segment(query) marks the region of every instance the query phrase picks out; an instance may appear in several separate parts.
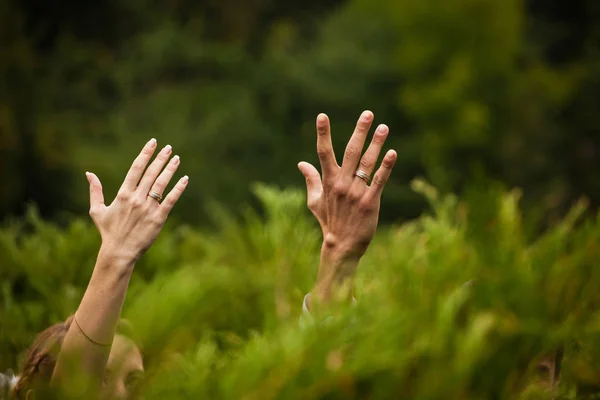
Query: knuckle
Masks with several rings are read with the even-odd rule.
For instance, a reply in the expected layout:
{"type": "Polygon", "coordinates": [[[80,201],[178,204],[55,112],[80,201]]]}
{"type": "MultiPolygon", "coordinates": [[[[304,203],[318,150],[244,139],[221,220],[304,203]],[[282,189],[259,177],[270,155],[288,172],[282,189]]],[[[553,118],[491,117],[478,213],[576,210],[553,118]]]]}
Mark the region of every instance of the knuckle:
{"type": "Polygon", "coordinates": [[[149,215],[151,216],[152,213],[155,209],[156,204],[158,204],[157,202],[153,201],[147,201],[149,200],[147,197],[146,201],[143,201],[139,206],[135,206],[140,208],[149,215]]]}
{"type": "Polygon", "coordinates": [[[365,120],[361,118],[357,124],[358,130],[363,131],[368,130],[369,127],[371,123],[369,120],[365,120]]]}
{"type": "Polygon", "coordinates": [[[340,197],[346,196],[348,193],[348,188],[345,184],[341,182],[338,182],[332,185],[332,193],[337,196],[340,197]]]}
{"type": "Polygon", "coordinates": [[[372,122],[373,116],[371,113],[363,113],[357,122],[357,127],[361,129],[368,129],[370,126],[372,122]]]}
{"type": "Polygon", "coordinates": [[[161,179],[157,179],[154,184],[151,190],[155,192],[162,193],[164,190],[166,186],[166,183],[161,179]]]}
{"type": "Polygon", "coordinates": [[[117,200],[121,201],[122,202],[128,202],[130,198],[130,193],[126,191],[122,190],[117,193],[117,200]]]}
{"type": "Polygon", "coordinates": [[[387,134],[377,132],[373,137],[372,142],[373,143],[379,145],[383,144],[384,143],[387,136],[387,134]]]}
{"type": "Polygon", "coordinates": [[[350,191],[348,195],[349,200],[353,203],[359,203],[362,197],[362,195],[360,192],[353,190],[354,191],[350,191]]]}
{"type": "Polygon", "coordinates": [[[171,162],[172,163],[168,163],[166,168],[164,169],[167,170],[170,172],[175,172],[177,169],[178,165],[171,162]]]}
{"type": "Polygon", "coordinates": [[[367,156],[363,156],[363,157],[360,162],[360,166],[365,169],[370,169],[374,167],[375,161],[372,157],[367,156]]]}
{"type": "MultiPolygon", "coordinates": [[[[184,187],[182,184],[178,184],[174,186],[173,190],[176,192],[177,196],[181,195],[185,189],[185,185],[184,187]]],[[[177,201],[175,200],[177,199],[173,198],[174,201],[177,201]]]]}
{"type": "Polygon", "coordinates": [[[143,163],[137,160],[132,164],[132,165],[131,169],[136,172],[141,172],[144,168],[144,167],[143,163]]]}
{"type": "Polygon", "coordinates": [[[381,174],[376,174],[373,179],[373,183],[374,183],[377,185],[383,185],[387,182],[387,178],[381,174]]]}
{"type": "Polygon", "coordinates": [[[327,160],[329,157],[329,152],[328,150],[323,148],[318,148],[317,151],[318,158],[321,160],[327,160]]]}
{"type": "Polygon", "coordinates": [[[390,159],[385,158],[382,164],[387,169],[392,169],[393,165],[394,167],[395,160],[393,159],[390,160],[390,159]]]}
{"type": "Polygon", "coordinates": [[[334,181],[331,177],[325,176],[322,181],[322,185],[324,190],[328,191],[332,189],[334,185],[334,181]]]}
{"type": "Polygon", "coordinates": [[[142,200],[140,197],[136,197],[130,200],[130,202],[132,207],[135,208],[140,208],[146,203],[143,198],[142,200]]]}
{"type": "Polygon", "coordinates": [[[345,150],[345,154],[347,157],[351,157],[355,156],[358,152],[357,148],[353,146],[349,145],[348,145],[345,150]]]}

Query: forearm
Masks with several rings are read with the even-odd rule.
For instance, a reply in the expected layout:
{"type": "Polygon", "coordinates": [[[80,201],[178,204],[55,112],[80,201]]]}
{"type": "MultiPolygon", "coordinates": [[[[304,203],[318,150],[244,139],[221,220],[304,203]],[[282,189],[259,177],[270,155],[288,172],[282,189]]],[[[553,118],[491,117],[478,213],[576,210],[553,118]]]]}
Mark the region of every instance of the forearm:
{"type": "Polygon", "coordinates": [[[134,264],[131,257],[126,257],[118,253],[108,246],[103,246],[100,251],[90,281],[75,315],[75,320],[71,325],[63,343],[52,378],[52,384],[62,387],[71,386],[73,382],[71,378],[75,374],[85,374],[86,390],[101,383],[110,351],[110,343],[112,343],[134,264]]]}
{"type": "Polygon", "coordinates": [[[353,283],[360,256],[351,253],[342,248],[337,244],[329,242],[325,240],[321,249],[320,262],[317,279],[314,287],[311,293],[311,297],[308,305],[309,309],[314,300],[323,305],[328,303],[335,299],[339,299],[344,301],[352,298],[353,283]]]}

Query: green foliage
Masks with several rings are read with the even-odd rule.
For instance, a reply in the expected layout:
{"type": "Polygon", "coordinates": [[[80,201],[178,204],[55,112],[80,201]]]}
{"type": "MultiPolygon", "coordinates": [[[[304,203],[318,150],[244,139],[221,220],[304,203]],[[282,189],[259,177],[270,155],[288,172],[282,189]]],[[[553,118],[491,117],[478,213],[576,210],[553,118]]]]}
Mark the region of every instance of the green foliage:
{"type": "MultiPolygon", "coordinates": [[[[239,220],[216,206],[212,211],[218,230],[208,233],[185,227],[168,226],[146,256],[137,264],[123,315],[132,322],[142,340],[147,372],[145,398],[257,398],[373,398],[470,399],[501,398],[552,399],[555,395],[536,382],[535,362],[540,356],[563,346],[565,353],[560,390],[561,398],[587,398],[600,390],[599,296],[600,276],[596,264],[600,254],[600,225],[597,217],[584,216],[585,203],[576,204],[567,217],[535,238],[528,234],[519,209],[519,193],[483,189],[462,201],[451,195],[443,195],[424,181],[413,181],[413,188],[430,202],[432,213],[406,224],[381,229],[359,267],[356,285],[357,306],[332,309],[335,316],[326,323],[299,323],[303,295],[311,288],[318,263],[320,233],[304,210],[304,193],[258,185],[254,189],[263,206],[264,216],[247,207],[239,220]]],[[[0,232],[2,299],[0,306],[0,368],[15,367],[16,356],[31,341],[35,333],[72,313],[85,287],[99,243],[93,225],[78,219],[63,228],[41,220],[32,211],[26,220],[5,226],[0,232]]]]}
{"type": "MultiPolygon", "coordinates": [[[[598,290],[598,221],[584,216],[584,203],[577,204],[566,217],[549,223],[542,235],[532,223],[550,209],[564,215],[575,198],[587,192],[593,209],[600,203],[598,140],[598,3],[590,0],[565,7],[512,0],[378,0],[177,2],[157,1],[55,3],[45,13],[42,2],[5,1],[0,4],[0,217],[24,212],[27,202],[34,199],[44,217],[87,210],[86,169],[98,173],[110,202],[139,147],[154,135],[161,144],[171,143],[182,159],[181,174],[189,174],[192,182],[171,218],[201,228],[171,224],[136,268],[125,311],[142,337],[148,372],[147,398],[366,398],[507,398],[523,392],[523,398],[551,398],[542,388],[527,385],[535,358],[562,346],[566,350],[561,391],[565,398],[593,395],[600,388],[598,290]],[[361,265],[356,285],[359,304],[327,324],[301,329],[298,320],[303,295],[312,287],[321,235],[304,212],[302,192],[255,187],[263,210],[239,206],[253,201],[248,182],[263,181],[287,187],[304,183],[294,165],[302,159],[316,163],[314,117],[322,110],[330,115],[338,161],[359,113],[367,107],[392,129],[386,147],[397,148],[400,157],[383,199],[382,220],[393,221],[417,216],[426,203],[403,185],[415,175],[424,174],[445,192],[467,187],[462,202],[418,180],[412,187],[429,201],[433,213],[403,225],[382,228],[361,265]],[[524,188],[525,197],[482,184],[490,177],[524,188]]],[[[30,210],[24,219],[6,222],[0,233],[0,369],[17,366],[17,356],[31,341],[35,333],[74,312],[85,287],[100,243],[94,228],[86,219],[51,223],[30,210]]]]}
{"type": "Polygon", "coordinates": [[[362,109],[374,110],[377,123],[387,122],[392,132],[386,146],[398,149],[399,159],[386,195],[381,216],[387,221],[416,217],[425,206],[421,200],[402,185],[420,173],[446,191],[460,192],[467,183],[484,181],[488,177],[525,189],[524,207],[542,215],[550,210],[562,212],[584,192],[595,206],[600,203],[598,140],[598,67],[596,2],[589,0],[563,14],[559,8],[541,7],[517,0],[439,0],[435,1],[343,0],[194,2],[107,1],[101,5],[83,0],[80,7],[54,5],[48,15],[28,3],[9,0],[0,5],[0,217],[22,213],[27,202],[34,200],[44,216],[87,209],[85,170],[94,171],[102,180],[109,200],[141,145],[154,136],[161,145],[171,143],[182,160],[181,172],[190,175],[192,183],[174,215],[192,224],[205,224],[210,213],[206,206],[216,199],[230,211],[252,200],[248,182],[263,181],[287,187],[304,183],[294,165],[302,159],[316,163],[314,119],[319,112],[328,112],[333,124],[333,141],[339,157],[362,109]],[[586,17],[585,22],[559,20],[570,12],[586,17]],[[576,46],[563,43],[570,32],[577,32],[576,46]],[[557,62],[548,53],[569,54],[557,62]]]}

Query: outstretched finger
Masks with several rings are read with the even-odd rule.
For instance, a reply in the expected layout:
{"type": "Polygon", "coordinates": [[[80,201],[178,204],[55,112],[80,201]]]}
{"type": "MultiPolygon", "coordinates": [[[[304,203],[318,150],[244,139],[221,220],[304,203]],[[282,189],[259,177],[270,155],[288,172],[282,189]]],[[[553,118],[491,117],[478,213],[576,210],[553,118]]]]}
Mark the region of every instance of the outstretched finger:
{"type": "Polygon", "coordinates": [[[158,176],[169,159],[172,152],[172,148],[169,144],[160,151],[156,157],[148,167],[141,180],[136,191],[138,192],[138,195],[144,198],[147,196],[151,188],[154,184],[158,176]]]}
{"type": "Polygon", "coordinates": [[[391,172],[397,159],[397,153],[393,150],[389,150],[384,157],[384,158],[380,167],[377,171],[370,186],[369,191],[369,196],[374,199],[380,199],[382,193],[386,183],[391,175],[391,172]]]}
{"type": "Polygon", "coordinates": [[[367,110],[362,113],[358,121],[354,132],[347,145],[342,164],[342,177],[348,181],[352,181],[356,169],[370,128],[374,117],[373,113],[367,110]]]}
{"type": "Polygon", "coordinates": [[[163,201],[160,206],[161,212],[164,218],[166,218],[182,194],[185,190],[189,181],[189,177],[186,175],[179,180],[163,201]]]}
{"type": "Polygon", "coordinates": [[[337,163],[333,149],[330,128],[330,123],[326,114],[321,113],[317,117],[316,123],[317,135],[317,151],[324,180],[334,174],[337,167],[337,163]]]}
{"type": "Polygon", "coordinates": [[[165,168],[161,173],[150,190],[162,196],[165,190],[168,185],[174,174],[177,170],[180,164],[180,159],[178,155],[175,155],[170,161],[165,168]]]}
{"type": "Polygon", "coordinates": [[[323,190],[322,185],[321,178],[318,172],[314,166],[306,162],[300,162],[298,165],[299,170],[303,175],[305,179],[307,188],[307,204],[310,209],[319,199],[321,195],[323,190]]]}
{"type": "Polygon", "coordinates": [[[95,174],[90,172],[86,172],[86,176],[89,183],[90,199],[90,214],[100,211],[105,207],[104,200],[102,185],[99,179],[95,174]]]}
{"type": "Polygon", "coordinates": [[[86,172],[86,176],[89,183],[90,197],[90,214],[99,211],[105,207],[104,200],[103,191],[101,183],[99,179],[95,174],[90,172],[86,172]]]}
{"type": "Polygon", "coordinates": [[[153,138],[145,144],[141,152],[136,158],[133,163],[127,174],[125,179],[120,189],[131,191],[135,190],[142,176],[144,171],[154,152],[157,144],[156,139],[153,138]]]}
{"type": "Polygon", "coordinates": [[[377,161],[379,157],[383,144],[384,144],[389,132],[389,129],[386,124],[382,124],[377,127],[370,144],[360,161],[358,168],[370,176],[374,169],[377,161]]]}

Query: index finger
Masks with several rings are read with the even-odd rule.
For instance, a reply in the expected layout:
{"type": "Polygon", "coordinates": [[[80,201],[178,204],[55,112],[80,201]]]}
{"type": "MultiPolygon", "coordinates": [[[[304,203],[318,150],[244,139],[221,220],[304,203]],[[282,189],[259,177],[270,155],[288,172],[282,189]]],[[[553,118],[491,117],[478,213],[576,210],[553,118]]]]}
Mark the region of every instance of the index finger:
{"type": "Polygon", "coordinates": [[[138,156],[137,156],[129,170],[120,189],[135,190],[156,148],[157,140],[153,138],[147,142],[138,156]]]}
{"type": "Polygon", "coordinates": [[[317,135],[317,152],[320,162],[323,179],[324,180],[335,172],[336,167],[338,166],[333,149],[330,131],[330,125],[329,120],[326,114],[321,113],[317,117],[316,123],[317,135]]]}

